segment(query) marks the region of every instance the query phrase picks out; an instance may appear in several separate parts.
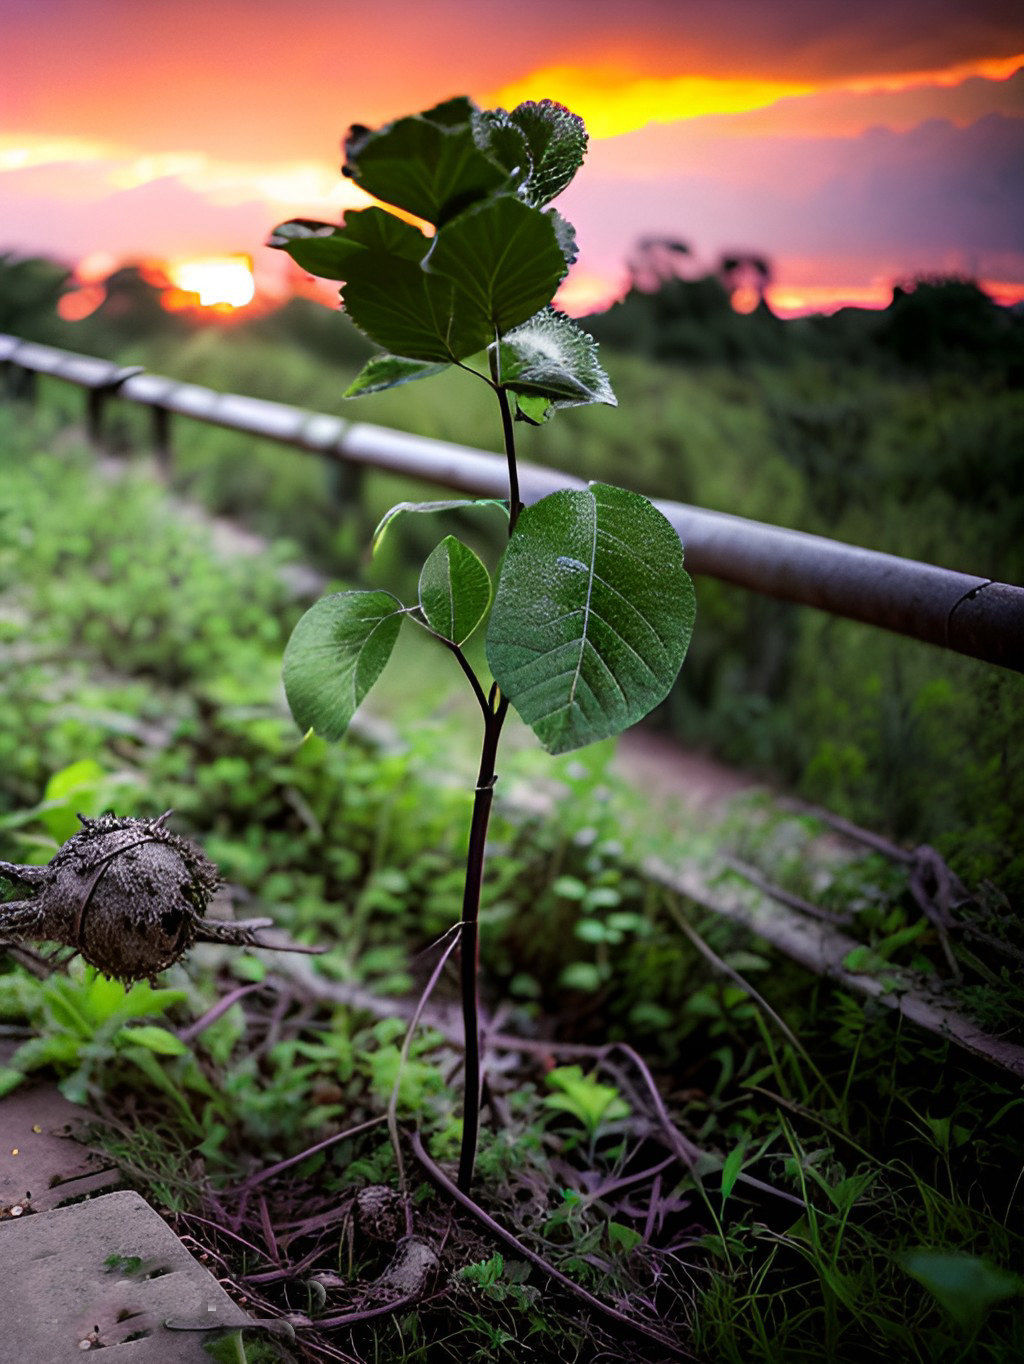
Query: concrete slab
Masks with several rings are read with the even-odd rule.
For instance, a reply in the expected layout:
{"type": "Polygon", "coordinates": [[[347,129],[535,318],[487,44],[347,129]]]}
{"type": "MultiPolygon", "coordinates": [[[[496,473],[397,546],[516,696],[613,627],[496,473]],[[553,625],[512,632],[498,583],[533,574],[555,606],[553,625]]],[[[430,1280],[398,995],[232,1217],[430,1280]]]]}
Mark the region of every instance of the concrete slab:
{"type": "Polygon", "coordinates": [[[72,1138],[87,1116],[82,1108],[69,1102],[51,1085],[38,1085],[18,1089],[0,1101],[0,1219],[53,1209],[70,1199],[116,1186],[121,1181],[117,1170],[72,1138]]]}
{"type": "Polygon", "coordinates": [[[242,1327],[252,1323],[207,1270],[194,1259],[159,1215],[135,1192],[119,1191],[61,1208],[0,1223],[0,1315],[3,1357],[22,1364],[60,1364],[92,1349],[118,1347],[118,1360],[152,1364],[210,1364],[202,1345],[210,1330],[242,1327]],[[169,1320],[180,1329],[168,1329],[169,1320]]]}

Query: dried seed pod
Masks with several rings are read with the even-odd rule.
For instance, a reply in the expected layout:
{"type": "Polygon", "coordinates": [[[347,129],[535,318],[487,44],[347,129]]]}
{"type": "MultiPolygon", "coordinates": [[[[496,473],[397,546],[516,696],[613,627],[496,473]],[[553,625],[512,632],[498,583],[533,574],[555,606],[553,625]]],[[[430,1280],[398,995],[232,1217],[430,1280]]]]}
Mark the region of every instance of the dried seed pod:
{"type": "Polygon", "coordinates": [[[353,1209],[355,1223],[358,1231],[370,1240],[397,1243],[405,1227],[404,1201],[399,1193],[391,1187],[382,1185],[371,1185],[363,1188],[356,1195],[353,1209]]]}
{"type": "Polygon", "coordinates": [[[23,866],[0,861],[0,875],[22,882],[36,892],[29,898],[0,905],[0,937],[16,942],[44,940],[70,946],[101,972],[129,984],[155,975],[178,960],[197,941],[311,951],[293,943],[261,942],[258,931],[272,923],[268,919],[228,922],[206,920],[206,909],[221,880],[215,865],[192,844],[164,827],[169,812],[154,820],[106,815],[93,820],[79,815],[83,828],[64,844],[47,866],[23,866]]]}

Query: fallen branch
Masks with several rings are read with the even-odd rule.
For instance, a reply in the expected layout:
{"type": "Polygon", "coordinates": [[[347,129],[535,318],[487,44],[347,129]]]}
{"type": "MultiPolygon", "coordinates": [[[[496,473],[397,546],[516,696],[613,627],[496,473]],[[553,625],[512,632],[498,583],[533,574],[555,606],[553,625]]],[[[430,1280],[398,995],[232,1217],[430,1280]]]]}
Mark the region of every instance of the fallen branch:
{"type": "Polygon", "coordinates": [[[816,919],[837,925],[849,925],[852,921],[852,914],[841,914],[828,910],[778,886],[766,878],[754,867],[731,855],[724,855],[721,860],[731,870],[765,894],[787,907],[816,919]]]}
{"type": "Polygon", "coordinates": [[[847,969],[844,962],[849,953],[863,944],[832,927],[810,920],[764,898],[731,894],[720,886],[712,887],[694,867],[671,867],[655,859],[647,859],[641,868],[647,877],[717,915],[740,924],[815,974],[831,978],[850,990],[877,1000],[930,1032],[1019,1077],[1024,1077],[1024,1047],[986,1033],[978,1024],[936,994],[925,993],[913,976],[887,965],[884,980],[847,969]]]}

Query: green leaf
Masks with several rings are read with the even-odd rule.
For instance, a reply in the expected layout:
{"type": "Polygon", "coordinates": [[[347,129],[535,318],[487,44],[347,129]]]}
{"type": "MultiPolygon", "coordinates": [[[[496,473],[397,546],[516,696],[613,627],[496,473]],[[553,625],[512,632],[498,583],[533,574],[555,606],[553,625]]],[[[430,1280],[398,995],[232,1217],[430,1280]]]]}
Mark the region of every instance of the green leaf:
{"type": "Polygon", "coordinates": [[[345,141],[346,161],[342,172],[371,195],[438,226],[470,204],[509,184],[508,170],[477,144],[473,124],[474,107],[468,99],[459,97],[424,113],[405,117],[372,131],[358,125],[350,129],[345,141]]]}
{"type": "Polygon", "coordinates": [[[268,246],[286,251],[302,268],[321,277],[343,281],[368,260],[384,256],[396,256],[409,262],[420,262],[431,240],[412,225],[379,208],[347,212],[342,226],[313,220],[293,219],[276,226],[268,240],[268,246]]]}
{"type": "Polygon", "coordinates": [[[294,718],[301,730],[311,729],[326,739],[338,739],[345,733],[359,705],[386,664],[399,632],[403,611],[398,599],[386,591],[351,591],[326,596],[314,604],[298,622],[285,650],[283,669],[285,692],[294,718]]]}
{"type": "Polygon", "coordinates": [[[487,660],[498,685],[550,753],[564,752],[618,733],[644,716],[666,696],[684,659],[696,615],[693,586],[683,567],[682,545],[670,523],[642,496],[596,482],[586,489],[556,492],[523,511],[504,555],[487,635],[487,660]]]}
{"type": "Polygon", "coordinates": [[[436,546],[423,565],[419,581],[419,600],[421,609],[430,629],[456,645],[462,645],[472,634],[483,618],[490,603],[492,591],[490,578],[486,568],[474,551],[450,534],[436,546]]]}
{"type": "Polygon", "coordinates": [[[383,391],[405,383],[442,373],[449,366],[387,354],[372,357],[345,391],[343,397],[351,398],[383,391]]]}
{"type": "Polygon", "coordinates": [[[10,1058],[11,1069],[24,1073],[47,1065],[54,1065],[59,1067],[78,1064],[82,1049],[82,1040],[71,1035],[52,1035],[33,1038],[21,1045],[10,1058]]]}
{"type": "Polygon", "coordinates": [[[473,125],[477,143],[509,173],[510,185],[519,188],[528,177],[532,168],[532,160],[524,132],[512,122],[510,115],[503,109],[481,110],[474,116],[473,125]]]}
{"type": "Polygon", "coordinates": [[[159,1055],[172,1056],[187,1054],[189,1048],[180,1039],[168,1030],[156,1025],[138,1025],[130,1028],[123,1028],[116,1034],[115,1043],[126,1045],[139,1045],[159,1055]]]}
{"type": "Polygon", "coordinates": [[[543,424],[554,411],[554,406],[548,398],[540,396],[529,396],[517,394],[515,420],[524,422],[530,425],[539,426],[543,424]]]}
{"type": "Polygon", "coordinates": [[[94,759],[84,759],[73,763],[53,774],[47,782],[43,795],[43,808],[40,814],[41,820],[55,841],[63,843],[81,829],[77,816],[78,811],[90,817],[99,814],[104,804],[107,773],[94,759]]]}
{"type": "Polygon", "coordinates": [[[555,409],[595,403],[616,404],[616,398],[606,375],[597,360],[598,344],[571,319],[551,308],[546,308],[507,334],[497,346],[500,383],[515,393],[549,400],[555,409]]]}
{"type": "Polygon", "coordinates": [[[355,245],[343,227],[313,220],[293,219],[278,225],[272,232],[267,242],[268,247],[284,250],[308,273],[324,278],[339,280],[347,278],[349,265],[353,256],[355,245]]]}
{"type": "Polygon", "coordinates": [[[722,1166],[721,1187],[722,1203],[723,1207],[729,1197],[742,1170],[746,1149],[744,1143],[740,1144],[732,1150],[725,1159],[722,1166]]]}
{"type": "Polygon", "coordinates": [[[171,1008],[188,1000],[186,991],[174,989],[155,989],[146,982],[139,982],[129,991],[120,983],[96,973],[94,986],[90,993],[90,1011],[100,1022],[107,1018],[152,1017],[165,1013],[171,1008]],[[109,1003],[104,1001],[102,1011],[98,1004],[96,990],[110,986],[109,1003]]]}
{"type": "Polygon", "coordinates": [[[979,1328],[986,1313],[996,1302],[1024,1293],[1024,1278],[996,1267],[973,1255],[919,1249],[904,1254],[900,1261],[905,1271],[922,1283],[965,1332],[973,1332],[979,1328]]]}
{"type": "Polygon", "coordinates": [[[458,127],[472,120],[478,111],[472,101],[467,96],[457,96],[444,101],[421,113],[420,117],[433,122],[442,127],[453,128],[458,127]]]}
{"type": "Polygon", "coordinates": [[[431,243],[417,228],[379,208],[347,212],[343,227],[297,219],[280,225],[270,238],[270,244],[286,251],[303,268],[322,277],[346,281],[341,295],[350,317],[372,340],[397,357],[446,364],[482,349],[493,340],[494,330],[488,316],[453,280],[427,274],[422,263],[431,243]]]}
{"type": "Polygon", "coordinates": [[[440,229],[425,260],[425,268],[435,278],[449,279],[491,327],[487,342],[523,322],[550,301],[567,268],[552,220],[544,213],[510,196],[501,196],[472,207],[440,229]]]}
{"type": "Polygon", "coordinates": [[[582,163],[586,151],[588,138],[583,120],[558,103],[547,99],[538,102],[523,102],[511,112],[510,119],[524,134],[531,157],[531,172],[525,187],[525,193],[530,203],[542,206],[556,197],[570,182],[582,163]]]}
{"type": "Polygon", "coordinates": [[[573,962],[564,967],[559,977],[559,983],[566,988],[587,992],[597,991],[602,982],[602,976],[600,970],[593,962],[573,962]]]}
{"type": "Polygon", "coordinates": [[[584,1075],[579,1064],[553,1068],[546,1077],[546,1084],[562,1092],[545,1097],[544,1106],[568,1112],[577,1118],[593,1134],[603,1122],[626,1117],[630,1114],[630,1107],[620,1096],[617,1088],[600,1083],[593,1074],[584,1075]]]}
{"type": "Polygon", "coordinates": [[[376,552],[382,542],[391,523],[402,513],[434,513],[473,507],[491,507],[500,508],[508,518],[508,506],[506,501],[491,498],[460,499],[418,502],[402,502],[391,507],[383,516],[375,529],[372,541],[372,553],[376,552]]]}
{"type": "Polygon", "coordinates": [[[12,1091],[25,1079],[24,1074],[19,1070],[8,1067],[0,1066],[0,1099],[12,1091]]]}
{"type": "MultiPolygon", "coordinates": [[[[444,364],[460,360],[481,350],[494,339],[494,325],[477,296],[469,294],[457,280],[427,272],[418,258],[409,258],[413,240],[405,239],[401,253],[369,248],[349,262],[342,299],[350,318],[372,341],[398,356],[444,364]]],[[[399,225],[426,244],[420,233],[406,224],[399,225]]],[[[361,217],[374,212],[388,217],[379,210],[366,210],[361,217]]]]}
{"type": "Polygon", "coordinates": [[[353,269],[360,270],[380,255],[397,258],[412,263],[420,263],[432,240],[417,227],[380,208],[373,207],[365,210],[353,210],[345,214],[342,232],[353,269]]]}
{"type": "Polygon", "coordinates": [[[627,1253],[643,1242],[643,1236],[634,1229],[624,1224],[609,1220],[607,1227],[609,1243],[615,1249],[627,1253]]]}
{"type": "Polygon", "coordinates": [[[847,952],[842,961],[843,969],[855,974],[869,974],[885,966],[885,960],[869,946],[859,945],[847,952]]]}

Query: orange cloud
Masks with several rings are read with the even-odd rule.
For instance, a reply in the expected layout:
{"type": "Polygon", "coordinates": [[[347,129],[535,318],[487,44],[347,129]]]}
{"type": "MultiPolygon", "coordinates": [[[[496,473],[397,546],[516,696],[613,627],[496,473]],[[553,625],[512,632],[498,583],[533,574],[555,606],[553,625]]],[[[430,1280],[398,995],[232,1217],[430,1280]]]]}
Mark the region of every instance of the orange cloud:
{"type": "Polygon", "coordinates": [[[586,69],[572,66],[548,66],[499,89],[485,102],[511,108],[523,101],[544,99],[557,90],[559,101],[582,116],[593,138],[606,138],[637,130],[652,122],[672,122],[710,115],[738,114],[765,107],[782,98],[812,93],[816,86],[806,82],[696,76],[648,77],[605,65],[586,69]]]}
{"type": "Polygon", "coordinates": [[[641,76],[630,70],[607,64],[586,68],[568,65],[543,67],[493,92],[485,102],[509,108],[525,100],[541,100],[557,90],[559,100],[583,117],[593,138],[609,138],[636,131],[652,123],[672,123],[713,116],[753,114],[778,104],[830,92],[855,95],[890,94],[929,88],[952,88],[976,76],[992,81],[1005,81],[1024,65],[1024,53],[1008,57],[985,58],[934,69],[833,80],[804,81],[712,76],[641,76]]]}
{"type": "Polygon", "coordinates": [[[893,92],[927,85],[944,87],[955,86],[972,77],[980,77],[995,81],[1006,80],[1024,65],[1024,52],[1006,57],[990,58],[958,63],[943,68],[897,74],[874,75],[855,80],[847,80],[837,83],[840,88],[856,93],[893,92]]]}

